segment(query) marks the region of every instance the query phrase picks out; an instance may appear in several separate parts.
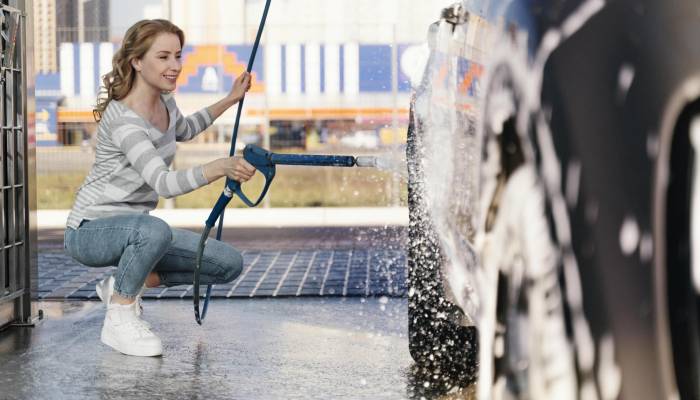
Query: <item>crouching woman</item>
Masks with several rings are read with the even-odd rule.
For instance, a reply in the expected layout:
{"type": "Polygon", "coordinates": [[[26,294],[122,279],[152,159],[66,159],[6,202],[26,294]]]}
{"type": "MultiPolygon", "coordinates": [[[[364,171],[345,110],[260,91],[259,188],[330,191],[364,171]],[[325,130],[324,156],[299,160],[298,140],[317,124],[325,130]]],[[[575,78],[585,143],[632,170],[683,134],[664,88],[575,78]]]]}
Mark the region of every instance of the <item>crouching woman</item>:
{"type": "MultiPolygon", "coordinates": [[[[149,214],[157,205],[159,197],[171,198],[187,193],[225,177],[241,182],[249,180],[255,173],[255,168],[239,157],[221,158],[193,168],[174,171],[168,169],[176,153],[176,142],[192,140],[226,110],[241,100],[252,84],[250,74],[244,73],[236,79],[230,92],[222,100],[187,117],[182,116],[172,95],[182,68],[181,58],[185,35],[177,26],[165,20],[145,20],[137,23],[128,30],[121,47],[113,57],[112,70],[103,79],[105,95],[99,97],[95,112],[98,123],[94,165],[77,193],[74,205],[68,218],[63,244],[67,253],[82,264],[93,267],[118,266],[113,275],[98,283],[95,290],[107,307],[100,341],[122,353],[135,356],[156,356],[162,354],[162,342],[141,317],[142,309],[140,299],[145,288],[191,284],[200,234],[170,227],[168,223],[149,214]]],[[[240,275],[242,268],[242,255],[231,246],[211,239],[204,252],[201,273],[201,284],[218,284],[230,282],[240,275]]]]}

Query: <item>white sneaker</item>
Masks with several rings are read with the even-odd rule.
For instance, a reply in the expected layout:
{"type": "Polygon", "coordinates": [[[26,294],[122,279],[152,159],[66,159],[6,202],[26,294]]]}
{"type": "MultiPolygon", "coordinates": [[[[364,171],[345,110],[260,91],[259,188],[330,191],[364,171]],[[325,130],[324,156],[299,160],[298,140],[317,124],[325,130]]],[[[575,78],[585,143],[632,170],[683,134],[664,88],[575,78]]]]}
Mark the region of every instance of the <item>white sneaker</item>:
{"type": "Polygon", "coordinates": [[[105,344],[122,353],[127,355],[138,356],[158,356],[162,354],[162,344],[160,338],[153,333],[145,322],[136,315],[137,303],[135,302],[129,305],[109,304],[101,333],[101,341],[105,344]]]}
{"type": "MultiPolygon", "coordinates": [[[[108,276],[110,277],[105,278],[96,284],[96,292],[98,296],[105,305],[105,306],[109,306],[114,290],[114,285],[115,281],[113,276],[108,276]]],[[[138,293],[136,297],[136,301],[138,305],[136,309],[137,316],[141,316],[143,312],[142,295],[146,289],[145,284],[144,284],[138,293]]]]}

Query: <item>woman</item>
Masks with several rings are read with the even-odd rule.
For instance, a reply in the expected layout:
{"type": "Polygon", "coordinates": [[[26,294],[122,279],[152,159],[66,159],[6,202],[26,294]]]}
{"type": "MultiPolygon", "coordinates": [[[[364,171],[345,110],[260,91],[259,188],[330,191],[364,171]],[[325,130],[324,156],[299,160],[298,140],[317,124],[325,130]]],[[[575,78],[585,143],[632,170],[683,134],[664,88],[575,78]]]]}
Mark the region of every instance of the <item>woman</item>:
{"type": "MultiPolygon", "coordinates": [[[[101,334],[101,341],[121,353],[138,356],[155,356],[163,354],[161,341],[141,318],[140,296],[145,288],[191,284],[196,250],[200,235],[193,232],[172,228],[165,222],[147,213],[157,206],[159,197],[171,198],[191,191],[225,177],[244,183],[254,175],[256,169],[239,157],[221,158],[204,165],[181,171],[168,170],[176,149],[175,142],[190,140],[211,125],[214,120],[243,97],[251,85],[251,76],[246,72],[237,78],[229,94],[220,101],[186,118],[181,115],[171,94],[181,71],[181,54],[185,36],[177,26],[165,20],[143,20],[128,29],[121,48],[113,56],[113,70],[103,78],[107,96],[99,99],[95,111],[98,127],[95,163],[79,190],[67,223],[64,244],[67,253],[83,264],[95,267],[118,265],[115,274],[97,284],[96,292],[108,308],[101,334]]],[[[202,284],[228,283],[235,279],[242,271],[242,256],[233,247],[218,241],[210,241],[205,250],[201,273],[202,284]]]]}

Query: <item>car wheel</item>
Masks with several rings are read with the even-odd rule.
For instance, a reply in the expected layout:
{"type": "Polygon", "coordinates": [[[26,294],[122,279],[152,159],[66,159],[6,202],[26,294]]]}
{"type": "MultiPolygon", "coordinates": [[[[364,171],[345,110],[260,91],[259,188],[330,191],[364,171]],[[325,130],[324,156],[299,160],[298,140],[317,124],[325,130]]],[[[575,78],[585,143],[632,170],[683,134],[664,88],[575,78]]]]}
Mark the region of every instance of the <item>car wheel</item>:
{"type": "Polygon", "coordinates": [[[667,296],[669,329],[671,340],[673,361],[679,398],[700,399],[700,383],[697,378],[700,371],[700,257],[698,253],[700,244],[700,104],[696,103],[681,115],[677,126],[670,153],[670,176],[665,209],[666,221],[664,247],[662,265],[665,265],[666,277],[665,291],[667,296]]]}
{"type": "Polygon", "coordinates": [[[524,163],[505,177],[504,184],[494,201],[496,212],[482,248],[482,260],[493,295],[484,307],[485,314],[479,325],[482,344],[481,355],[482,367],[480,384],[487,385],[492,399],[576,399],[576,374],[573,349],[566,331],[564,303],[560,282],[558,249],[552,236],[547,217],[545,196],[534,167],[524,163]]]}
{"type": "Polygon", "coordinates": [[[478,389],[479,399],[548,399],[565,400],[577,398],[577,374],[573,344],[567,329],[567,312],[562,287],[560,250],[551,225],[550,206],[537,165],[540,159],[537,153],[536,125],[532,119],[526,82],[530,80],[526,62],[508,55],[518,53],[504,50],[499,63],[492,59],[493,66],[485,79],[485,94],[479,128],[481,141],[479,234],[474,242],[480,257],[479,295],[481,302],[480,314],[477,323],[480,343],[478,389]]]}
{"type": "Polygon", "coordinates": [[[408,200],[409,216],[408,247],[408,282],[409,286],[408,315],[409,350],[417,368],[421,369],[429,384],[441,386],[446,389],[456,385],[464,386],[474,382],[477,371],[477,332],[475,327],[463,324],[465,317],[461,310],[449,300],[443,285],[443,271],[444,257],[425,202],[424,189],[424,176],[421,168],[420,153],[422,146],[420,132],[412,115],[410,119],[407,148],[408,172],[408,200]]]}

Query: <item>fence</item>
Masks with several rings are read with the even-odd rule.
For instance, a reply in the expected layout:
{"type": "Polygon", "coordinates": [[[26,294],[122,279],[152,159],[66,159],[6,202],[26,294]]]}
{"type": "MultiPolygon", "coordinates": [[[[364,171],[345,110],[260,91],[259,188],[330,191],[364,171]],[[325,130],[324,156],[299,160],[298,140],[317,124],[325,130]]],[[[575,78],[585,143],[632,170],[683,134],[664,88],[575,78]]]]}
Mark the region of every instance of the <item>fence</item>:
{"type": "MultiPolygon", "coordinates": [[[[406,185],[403,179],[405,168],[403,160],[404,146],[385,146],[372,149],[337,145],[328,145],[315,149],[314,153],[364,155],[372,154],[396,160],[394,172],[360,168],[331,168],[280,166],[268,197],[267,206],[275,207],[392,206],[406,204],[406,185]]],[[[39,209],[66,209],[72,206],[76,190],[82,183],[94,160],[94,151],[89,143],[83,146],[39,147],[37,153],[37,171],[39,184],[37,190],[39,209]]],[[[203,164],[228,155],[229,147],[225,144],[180,144],[172,165],[172,169],[184,169],[203,164]]],[[[169,201],[163,201],[160,206],[168,208],[209,208],[222,188],[222,181],[169,201]]],[[[262,184],[262,177],[258,176],[245,186],[250,193],[258,192],[262,184]]],[[[304,152],[301,148],[287,149],[281,151],[304,152]]],[[[234,202],[238,207],[242,204],[234,202]]]]}

